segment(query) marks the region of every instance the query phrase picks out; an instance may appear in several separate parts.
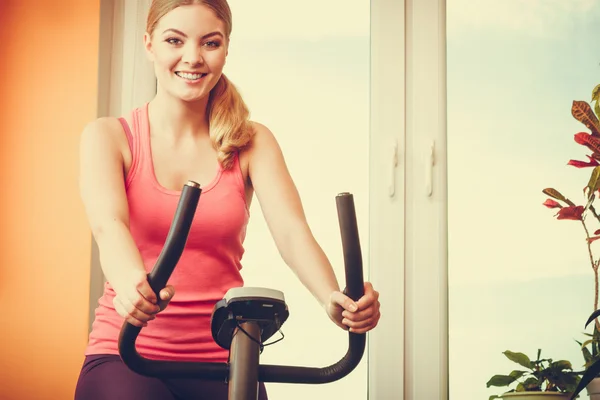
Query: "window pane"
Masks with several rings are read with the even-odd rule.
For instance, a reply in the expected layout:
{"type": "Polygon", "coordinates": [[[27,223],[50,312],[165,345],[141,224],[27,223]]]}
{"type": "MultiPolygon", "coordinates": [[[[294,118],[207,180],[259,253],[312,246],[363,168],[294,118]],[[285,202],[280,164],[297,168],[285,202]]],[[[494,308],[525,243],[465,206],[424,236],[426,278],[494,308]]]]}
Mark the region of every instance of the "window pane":
{"type": "MultiPolygon", "coordinates": [[[[448,76],[448,145],[450,324],[450,394],[453,399],[478,400],[507,391],[506,387],[486,388],[486,383],[495,374],[507,375],[520,367],[501,354],[506,350],[525,353],[533,359],[541,348],[543,357],[570,360],[576,370],[582,370],[584,359],[575,340],[583,340],[583,326],[593,307],[594,283],[582,225],[576,221],[557,221],[553,211],[541,205],[548,198],[541,191],[549,187],[556,188],[579,205],[584,201],[582,190],[590,176],[591,168],[578,169],[566,164],[570,159],[587,160],[588,150],[573,140],[575,133],[590,131],[570,114],[573,100],[590,101],[593,88],[600,83],[600,54],[598,50],[600,2],[594,0],[544,1],[447,0],[448,76]]],[[[596,242],[593,247],[596,260],[600,255],[600,249],[596,242]]],[[[600,227],[590,219],[591,233],[600,227]]]]}
{"type": "MultiPolygon", "coordinates": [[[[303,201],[308,221],[315,236],[334,266],[342,288],[344,275],[339,228],[334,198],[339,192],[348,191],[354,193],[366,274],[368,266],[368,237],[369,55],[369,0],[351,0],[287,2],[278,0],[230,0],[234,21],[232,40],[225,72],[241,92],[251,111],[252,119],[266,125],[277,137],[303,201]]],[[[347,348],[347,333],[336,327],[281,259],[265,223],[256,197],[251,208],[251,219],[245,244],[247,250],[243,260],[246,285],[273,288],[284,291],[290,310],[290,317],[283,327],[284,340],[265,349],[261,357],[261,363],[325,367],[343,357],[347,348]]],[[[328,385],[296,385],[266,384],[271,399],[338,398],[361,400],[366,398],[367,385],[366,352],[362,363],[348,378],[328,385]]]]}

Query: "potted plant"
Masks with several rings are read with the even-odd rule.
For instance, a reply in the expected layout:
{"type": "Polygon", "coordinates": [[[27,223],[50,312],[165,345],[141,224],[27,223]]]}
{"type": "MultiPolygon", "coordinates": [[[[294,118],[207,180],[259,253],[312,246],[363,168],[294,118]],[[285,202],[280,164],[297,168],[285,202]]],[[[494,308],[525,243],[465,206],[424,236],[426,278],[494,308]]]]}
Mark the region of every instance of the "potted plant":
{"type": "Polygon", "coordinates": [[[494,375],[487,383],[487,387],[495,386],[500,387],[509,386],[516,383],[516,387],[500,395],[491,395],[488,400],[500,398],[510,400],[569,400],[580,379],[578,372],[573,371],[571,362],[564,360],[541,359],[541,348],[537,354],[537,359],[533,361],[523,353],[508,351],[502,352],[507,358],[525,368],[514,370],[507,375],[494,375]]]}
{"type": "MultiPolygon", "coordinates": [[[[597,332],[600,328],[600,324],[596,318],[600,315],[598,308],[599,287],[598,270],[600,263],[600,258],[595,258],[591,244],[600,238],[600,229],[594,230],[592,235],[589,224],[588,217],[594,222],[600,223],[600,216],[594,207],[594,202],[600,189],[600,85],[596,85],[592,92],[591,103],[583,101],[573,101],[571,109],[572,116],[588,128],[590,132],[580,132],[574,135],[575,142],[586,147],[592,154],[587,156],[589,161],[570,160],[567,164],[579,168],[593,168],[588,183],[584,189],[585,205],[577,205],[554,188],[546,188],[542,192],[551,197],[544,202],[545,207],[558,209],[556,216],[558,220],[573,220],[580,221],[585,232],[586,242],[586,247],[594,277],[595,289],[593,303],[593,310],[596,310],[588,320],[585,326],[595,320],[595,326],[591,341],[580,343],[585,361],[585,371],[580,382],[573,395],[573,399],[600,374],[600,364],[598,354],[597,332]],[[587,345],[592,345],[592,352],[587,349],[587,345]],[[595,104],[593,110],[591,104],[595,104]]],[[[590,385],[587,392],[593,397],[594,390],[590,385]]],[[[600,384],[599,378],[593,384],[600,384]]]]}
{"type": "MultiPolygon", "coordinates": [[[[600,359],[600,331],[598,328],[598,324],[594,324],[593,334],[583,333],[590,338],[583,343],[576,341],[579,345],[582,351],[585,362],[584,367],[587,370],[600,359]]],[[[600,378],[596,377],[590,382],[585,385],[589,394],[590,400],[600,400],[600,378]]]]}

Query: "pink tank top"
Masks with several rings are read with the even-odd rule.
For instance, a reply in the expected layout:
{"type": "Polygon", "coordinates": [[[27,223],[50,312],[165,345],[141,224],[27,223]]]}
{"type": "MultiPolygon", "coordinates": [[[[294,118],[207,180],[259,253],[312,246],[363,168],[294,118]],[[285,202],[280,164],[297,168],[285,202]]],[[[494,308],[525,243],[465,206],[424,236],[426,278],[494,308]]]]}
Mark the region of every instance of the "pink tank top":
{"type": "MultiPolygon", "coordinates": [[[[213,180],[207,183],[201,181],[202,192],[184,252],[168,283],[174,286],[176,293],[169,305],[141,331],[136,342],[137,349],[144,357],[165,360],[225,362],[229,353],[213,342],[210,327],[210,319],[214,304],[223,297],[229,288],[243,286],[243,280],[240,274],[244,240],[249,214],[245,198],[245,187],[237,154],[232,168],[226,170],[219,167],[213,180]]],[[[161,186],[155,177],[151,153],[147,103],[132,112],[132,127],[131,131],[124,119],[120,118],[128,137],[132,154],[132,164],[126,180],[126,190],[130,214],[130,231],[143,259],[147,272],[151,271],[162,249],[179,200],[180,191],[169,190],[161,186]]],[[[115,294],[110,284],[106,282],[103,294],[99,301],[85,354],[118,354],[118,336],[124,320],[116,312],[112,303],[115,294]]]]}

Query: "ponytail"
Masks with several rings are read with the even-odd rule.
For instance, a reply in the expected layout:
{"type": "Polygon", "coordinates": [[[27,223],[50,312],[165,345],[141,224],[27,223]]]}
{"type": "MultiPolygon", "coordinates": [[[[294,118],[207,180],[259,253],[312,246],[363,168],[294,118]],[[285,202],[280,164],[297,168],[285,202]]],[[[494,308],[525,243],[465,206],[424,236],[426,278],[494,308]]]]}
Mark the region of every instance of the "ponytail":
{"type": "Polygon", "coordinates": [[[254,134],[254,130],[249,120],[249,112],[247,107],[240,94],[236,88],[223,73],[218,82],[212,90],[209,96],[208,105],[208,115],[210,130],[210,137],[213,145],[217,152],[217,159],[224,169],[229,169],[232,165],[234,155],[249,143],[254,134]]]}

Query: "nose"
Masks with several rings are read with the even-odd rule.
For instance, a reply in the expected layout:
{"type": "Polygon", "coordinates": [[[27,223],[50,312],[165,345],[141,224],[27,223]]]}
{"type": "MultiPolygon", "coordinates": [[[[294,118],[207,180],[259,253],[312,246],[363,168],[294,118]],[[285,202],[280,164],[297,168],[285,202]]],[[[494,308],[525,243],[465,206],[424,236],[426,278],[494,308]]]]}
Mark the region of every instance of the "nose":
{"type": "Polygon", "coordinates": [[[194,66],[199,65],[204,63],[204,58],[203,60],[201,49],[198,47],[190,44],[184,53],[183,60],[187,65],[194,66]]]}

